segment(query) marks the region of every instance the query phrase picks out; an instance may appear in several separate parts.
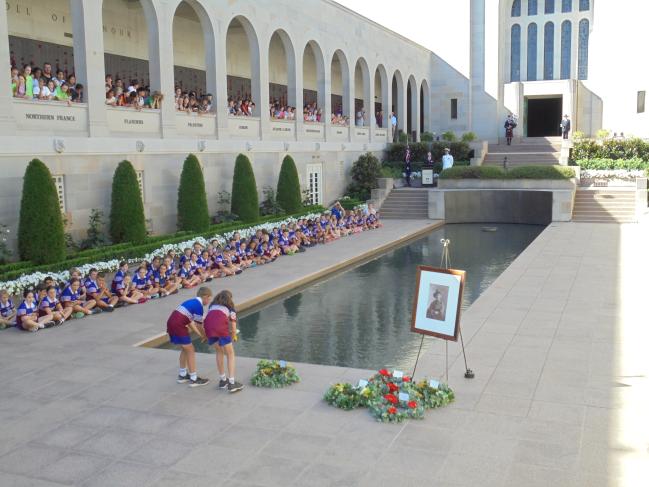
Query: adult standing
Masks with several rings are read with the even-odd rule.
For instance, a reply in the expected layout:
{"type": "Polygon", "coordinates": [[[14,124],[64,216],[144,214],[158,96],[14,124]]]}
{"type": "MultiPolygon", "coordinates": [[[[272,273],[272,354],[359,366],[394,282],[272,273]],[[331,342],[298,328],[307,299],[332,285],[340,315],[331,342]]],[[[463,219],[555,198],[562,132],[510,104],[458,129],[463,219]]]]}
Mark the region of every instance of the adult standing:
{"type": "Polygon", "coordinates": [[[571,128],[571,122],[568,115],[566,114],[563,119],[560,125],[562,133],[563,139],[568,139],[571,128]]]}
{"type": "Polygon", "coordinates": [[[504,125],[506,138],[507,142],[507,145],[511,145],[511,144],[513,137],[513,132],[517,125],[515,120],[514,119],[512,114],[510,113],[508,116],[504,125]]]}
{"type": "Polygon", "coordinates": [[[390,117],[391,132],[391,136],[393,141],[395,140],[396,131],[397,127],[397,118],[394,112],[391,112],[390,117]]]}
{"type": "Polygon", "coordinates": [[[410,182],[411,176],[411,151],[409,147],[407,145],[405,155],[404,170],[406,177],[406,182],[408,187],[412,186],[411,185],[411,180],[410,182]]]}
{"type": "Polygon", "coordinates": [[[362,127],[364,126],[365,118],[365,112],[364,107],[361,107],[357,113],[356,116],[356,126],[362,127]]]}
{"type": "Polygon", "coordinates": [[[452,168],[454,163],[454,159],[452,155],[451,156],[449,147],[444,149],[444,154],[442,157],[442,170],[444,170],[452,168]]]}

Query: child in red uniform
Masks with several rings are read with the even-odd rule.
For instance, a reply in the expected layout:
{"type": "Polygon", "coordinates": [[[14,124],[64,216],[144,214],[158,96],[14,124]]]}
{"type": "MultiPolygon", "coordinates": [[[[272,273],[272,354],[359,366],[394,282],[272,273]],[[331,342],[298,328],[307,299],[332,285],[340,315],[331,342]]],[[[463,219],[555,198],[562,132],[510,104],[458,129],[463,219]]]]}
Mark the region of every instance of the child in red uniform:
{"type": "Polygon", "coordinates": [[[236,340],[237,329],[236,328],[236,314],[231,291],[224,290],[217,294],[210,306],[204,324],[204,328],[209,344],[214,346],[216,353],[216,359],[217,367],[220,377],[219,388],[226,389],[231,393],[237,392],[243,389],[243,385],[235,381],[235,357],[233,345],[233,340],[236,340]],[[224,368],[224,356],[227,356],[229,378],[226,376],[224,368]]]}
{"type": "Polygon", "coordinates": [[[190,387],[195,387],[207,384],[209,380],[197,376],[195,358],[195,350],[191,340],[190,331],[192,331],[205,340],[205,334],[201,325],[203,318],[203,309],[209,302],[212,296],[212,291],[206,287],[200,287],[197,293],[197,297],[185,301],[174,310],[167,321],[167,332],[170,337],[170,342],[181,347],[179,363],[180,364],[177,382],[181,384],[189,382],[190,387]]]}

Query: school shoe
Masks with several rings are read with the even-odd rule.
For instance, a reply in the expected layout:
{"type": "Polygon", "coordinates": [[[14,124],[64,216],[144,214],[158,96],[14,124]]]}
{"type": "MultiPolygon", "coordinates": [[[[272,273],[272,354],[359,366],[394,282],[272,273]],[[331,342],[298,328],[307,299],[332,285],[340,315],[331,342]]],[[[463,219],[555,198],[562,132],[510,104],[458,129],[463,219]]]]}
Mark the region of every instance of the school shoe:
{"type": "Polygon", "coordinates": [[[102,313],[102,309],[100,308],[93,308],[91,311],[91,315],[102,313]]]}
{"type": "Polygon", "coordinates": [[[191,380],[191,377],[189,383],[189,387],[199,387],[205,385],[209,383],[209,379],[208,379],[197,377],[196,380],[191,380]]]}
{"type": "Polygon", "coordinates": [[[229,384],[229,381],[226,379],[224,379],[219,381],[219,386],[217,386],[221,389],[227,389],[229,384]]]}
{"type": "Polygon", "coordinates": [[[190,382],[190,380],[191,380],[189,375],[183,376],[179,375],[176,382],[179,384],[184,384],[190,382]]]}
{"type": "Polygon", "coordinates": [[[50,328],[57,325],[56,324],[55,321],[44,322],[44,328],[50,328]]]}
{"type": "Polygon", "coordinates": [[[103,311],[108,312],[113,312],[114,310],[114,306],[112,305],[110,305],[106,307],[103,311]]]}
{"type": "Polygon", "coordinates": [[[240,391],[244,388],[243,384],[240,383],[235,381],[234,383],[228,383],[227,388],[228,392],[230,393],[234,393],[240,391]]]}

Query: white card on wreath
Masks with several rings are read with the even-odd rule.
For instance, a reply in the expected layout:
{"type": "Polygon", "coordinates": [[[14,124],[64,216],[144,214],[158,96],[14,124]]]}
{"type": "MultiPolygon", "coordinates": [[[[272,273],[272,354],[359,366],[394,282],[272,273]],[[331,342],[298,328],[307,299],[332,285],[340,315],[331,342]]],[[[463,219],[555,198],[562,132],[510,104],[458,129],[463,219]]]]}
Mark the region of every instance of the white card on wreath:
{"type": "Polygon", "coordinates": [[[280,360],[279,363],[280,368],[286,368],[287,364],[287,362],[283,360],[280,360]]]}
{"type": "Polygon", "coordinates": [[[363,388],[367,386],[369,381],[362,379],[358,381],[358,388],[363,388]]]}
{"type": "Polygon", "coordinates": [[[406,402],[410,400],[410,397],[408,393],[400,392],[398,396],[399,401],[404,402],[406,402]]]}
{"type": "Polygon", "coordinates": [[[394,370],[393,373],[393,377],[399,379],[403,378],[403,374],[404,375],[402,371],[394,370]]]}
{"type": "Polygon", "coordinates": [[[432,380],[429,381],[429,386],[432,388],[439,389],[439,381],[430,379],[432,380]]]}

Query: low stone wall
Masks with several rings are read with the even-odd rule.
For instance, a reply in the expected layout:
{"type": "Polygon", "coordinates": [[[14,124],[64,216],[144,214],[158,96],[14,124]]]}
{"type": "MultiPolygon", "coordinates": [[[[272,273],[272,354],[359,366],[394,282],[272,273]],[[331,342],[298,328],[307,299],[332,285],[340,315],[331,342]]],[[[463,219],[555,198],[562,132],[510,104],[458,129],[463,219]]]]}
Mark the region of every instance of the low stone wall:
{"type": "Polygon", "coordinates": [[[429,191],[429,219],[442,219],[449,223],[489,222],[500,223],[514,223],[547,224],[551,222],[560,222],[571,221],[577,180],[447,180],[441,179],[439,189],[429,191]]]}

